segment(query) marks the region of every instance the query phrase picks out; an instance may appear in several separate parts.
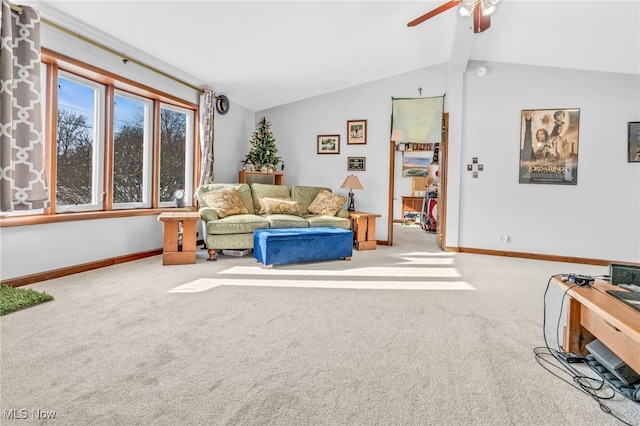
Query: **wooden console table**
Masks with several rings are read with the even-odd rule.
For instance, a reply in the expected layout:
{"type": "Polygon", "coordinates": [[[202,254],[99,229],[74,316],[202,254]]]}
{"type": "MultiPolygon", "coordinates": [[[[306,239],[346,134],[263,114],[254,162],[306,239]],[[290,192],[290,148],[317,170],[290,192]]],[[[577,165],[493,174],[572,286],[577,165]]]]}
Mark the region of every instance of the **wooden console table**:
{"type": "Polygon", "coordinates": [[[255,182],[259,183],[263,183],[279,185],[284,185],[284,173],[280,172],[270,172],[248,171],[239,171],[238,182],[241,183],[245,183],[250,185],[255,182]]]}
{"type": "Polygon", "coordinates": [[[158,215],[158,221],[163,222],[164,227],[163,250],[163,265],[196,264],[196,225],[200,217],[199,212],[165,212],[158,215]]]}
{"type": "Polygon", "coordinates": [[[352,222],[352,229],[354,233],[355,246],[356,250],[375,250],[376,248],[377,242],[375,238],[376,234],[376,218],[382,216],[379,214],[360,212],[349,212],[349,216],[352,222]]]}
{"type": "Polygon", "coordinates": [[[552,281],[564,291],[568,290],[567,294],[569,298],[567,320],[564,336],[564,351],[587,354],[586,344],[597,338],[636,372],[640,372],[640,313],[636,310],[606,293],[606,289],[622,291],[620,287],[614,286],[603,280],[595,280],[593,287],[584,287],[576,286],[572,283],[562,281],[560,277],[554,277],[552,281]]]}

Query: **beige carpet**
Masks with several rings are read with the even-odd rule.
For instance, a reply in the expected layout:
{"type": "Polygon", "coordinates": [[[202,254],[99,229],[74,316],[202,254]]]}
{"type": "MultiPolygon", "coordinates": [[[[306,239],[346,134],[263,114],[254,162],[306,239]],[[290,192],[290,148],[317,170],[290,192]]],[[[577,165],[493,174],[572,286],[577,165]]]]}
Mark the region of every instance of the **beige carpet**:
{"type": "MultiPolygon", "coordinates": [[[[623,424],[600,409],[597,402],[544,370],[534,359],[533,348],[543,345],[543,298],[548,278],[556,273],[604,274],[607,268],[520,259],[439,252],[433,235],[416,228],[397,226],[394,234],[395,246],[354,253],[352,261],[333,261],[263,268],[251,257],[238,258],[221,256],[218,262],[206,262],[206,251],[199,252],[197,265],[162,266],[160,256],[31,285],[54,295],[55,301],[1,317],[1,424],[118,425],[614,425],[623,424]],[[55,411],[55,420],[42,421],[34,419],[34,410],[55,411]],[[8,419],[13,414],[28,413],[25,420],[8,419]]],[[[554,345],[562,293],[552,287],[547,297],[547,334],[554,345]]],[[[620,396],[604,403],[630,424],[639,424],[640,407],[620,396]]]]}

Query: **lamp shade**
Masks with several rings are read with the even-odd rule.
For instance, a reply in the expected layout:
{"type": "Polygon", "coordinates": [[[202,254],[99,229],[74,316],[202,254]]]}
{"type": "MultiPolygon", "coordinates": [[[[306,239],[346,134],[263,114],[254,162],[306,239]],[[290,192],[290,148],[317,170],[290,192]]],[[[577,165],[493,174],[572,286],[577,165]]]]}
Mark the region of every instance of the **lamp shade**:
{"type": "Polygon", "coordinates": [[[362,185],[357,176],[353,175],[349,175],[345,180],[341,186],[341,189],[360,189],[360,190],[364,189],[362,185]]]}

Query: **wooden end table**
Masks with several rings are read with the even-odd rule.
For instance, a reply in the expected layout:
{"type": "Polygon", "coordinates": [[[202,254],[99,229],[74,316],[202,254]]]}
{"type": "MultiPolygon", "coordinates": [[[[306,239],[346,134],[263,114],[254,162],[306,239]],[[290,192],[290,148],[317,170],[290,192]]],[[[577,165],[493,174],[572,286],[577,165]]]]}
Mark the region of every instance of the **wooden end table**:
{"type": "Polygon", "coordinates": [[[199,212],[165,212],[158,215],[158,221],[163,222],[164,227],[163,250],[163,265],[196,264],[196,225],[200,217],[199,212]]]}
{"type": "Polygon", "coordinates": [[[381,217],[381,215],[379,214],[363,212],[349,212],[349,216],[351,220],[351,226],[354,233],[355,246],[356,250],[375,250],[376,248],[377,242],[375,238],[376,234],[376,218],[381,217]]]}

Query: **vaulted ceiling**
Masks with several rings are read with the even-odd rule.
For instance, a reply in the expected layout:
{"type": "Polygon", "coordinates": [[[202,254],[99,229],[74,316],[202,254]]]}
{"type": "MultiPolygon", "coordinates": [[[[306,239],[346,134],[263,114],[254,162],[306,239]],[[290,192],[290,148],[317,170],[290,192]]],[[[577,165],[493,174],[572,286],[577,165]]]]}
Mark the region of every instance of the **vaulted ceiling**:
{"type": "Polygon", "coordinates": [[[619,1],[563,0],[550,1],[502,0],[492,18],[491,29],[475,35],[470,30],[471,21],[459,15],[456,7],[416,27],[406,27],[409,21],[446,2],[446,0],[412,1],[154,1],[34,1],[23,2],[39,9],[44,17],[199,87],[208,88],[227,95],[235,103],[256,111],[442,63],[456,64],[464,69],[468,60],[503,62],[640,75],[640,0],[619,1]]]}

